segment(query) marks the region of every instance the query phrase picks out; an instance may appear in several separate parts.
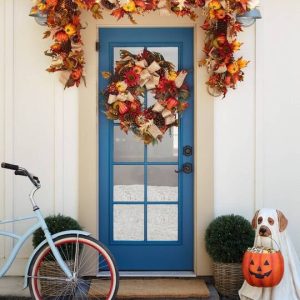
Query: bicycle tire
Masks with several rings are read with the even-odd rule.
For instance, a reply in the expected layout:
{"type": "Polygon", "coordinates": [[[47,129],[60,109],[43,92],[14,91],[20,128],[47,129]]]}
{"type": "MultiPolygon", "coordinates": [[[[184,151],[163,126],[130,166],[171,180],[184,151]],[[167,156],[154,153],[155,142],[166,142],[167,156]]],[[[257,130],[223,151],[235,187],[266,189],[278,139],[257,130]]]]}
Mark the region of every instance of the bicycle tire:
{"type": "Polygon", "coordinates": [[[70,281],[61,269],[56,261],[48,244],[45,244],[35,255],[31,263],[28,275],[30,292],[33,299],[44,300],[49,299],[99,299],[112,300],[116,297],[119,285],[119,273],[114,258],[108,249],[100,242],[89,236],[72,234],[68,234],[55,238],[54,242],[62,257],[71,270],[77,274],[75,279],[70,281]],[[78,264],[74,263],[76,256],[78,264]]]}

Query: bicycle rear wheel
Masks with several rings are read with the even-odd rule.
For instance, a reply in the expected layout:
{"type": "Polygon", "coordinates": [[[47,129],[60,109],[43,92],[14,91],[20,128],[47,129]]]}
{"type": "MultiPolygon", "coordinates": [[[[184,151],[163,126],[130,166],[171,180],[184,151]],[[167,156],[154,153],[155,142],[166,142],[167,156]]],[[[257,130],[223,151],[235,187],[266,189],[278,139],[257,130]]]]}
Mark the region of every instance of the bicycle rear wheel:
{"type": "Polygon", "coordinates": [[[118,271],[114,259],[108,249],[93,237],[72,234],[59,237],[54,240],[56,246],[65,262],[69,267],[72,273],[76,274],[72,280],[69,280],[59,266],[48,244],[45,244],[36,254],[32,261],[29,271],[29,286],[32,298],[41,300],[42,299],[98,299],[113,300],[117,293],[119,281],[118,271]]]}

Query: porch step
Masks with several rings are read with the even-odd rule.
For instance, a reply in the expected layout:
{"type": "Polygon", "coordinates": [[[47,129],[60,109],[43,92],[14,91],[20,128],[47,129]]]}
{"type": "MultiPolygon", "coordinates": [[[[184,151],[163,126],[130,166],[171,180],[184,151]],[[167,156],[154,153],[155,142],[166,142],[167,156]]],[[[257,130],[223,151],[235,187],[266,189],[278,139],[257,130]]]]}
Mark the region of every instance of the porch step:
{"type": "MultiPolygon", "coordinates": [[[[117,299],[165,299],[217,299],[215,298],[210,298],[210,292],[204,280],[197,278],[187,278],[139,278],[125,279],[121,278],[117,299]]],[[[94,297],[101,297],[103,292],[109,288],[108,284],[109,282],[97,279],[94,279],[91,284],[89,292],[89,296],[94,297]]]]}

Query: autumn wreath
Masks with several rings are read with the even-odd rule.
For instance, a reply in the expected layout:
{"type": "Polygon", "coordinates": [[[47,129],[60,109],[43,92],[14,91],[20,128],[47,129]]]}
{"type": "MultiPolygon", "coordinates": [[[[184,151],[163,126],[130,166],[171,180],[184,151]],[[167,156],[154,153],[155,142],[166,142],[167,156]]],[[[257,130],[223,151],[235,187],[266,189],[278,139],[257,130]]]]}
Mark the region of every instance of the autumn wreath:
{"type": "Polygon", "coordinates": [[[184,111],[188,106],[187,100],[189,96],[189,90],[185,80],[187,74],[187,70],[176,71],[173,64],[165,60],[162,54],[144,49],[142,52],[136,55],[124,50],[120,50],[120,60],[116,61],[116,65],[113,75],[104,71],[103,76],[110,81],[108,85],[103,91],[105,107],[105,113],[108,119],[120,121],[120,128],[125,132],[131,131],[146,144],[154,144],[161,140],[165,132],[173,126],[178,126],[178,115],[184,111]],[[145,97],[148,90],[154,94],[155,103],[149,107],[145,107],[141,100],[145,97]]]}

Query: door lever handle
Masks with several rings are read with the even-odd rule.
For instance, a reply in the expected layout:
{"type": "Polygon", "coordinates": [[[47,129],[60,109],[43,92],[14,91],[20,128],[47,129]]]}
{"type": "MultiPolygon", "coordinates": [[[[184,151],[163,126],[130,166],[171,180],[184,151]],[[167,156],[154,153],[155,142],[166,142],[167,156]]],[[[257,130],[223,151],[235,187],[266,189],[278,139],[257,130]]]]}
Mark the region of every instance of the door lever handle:
{"type": "Polygon", "coordinates": [[[190,163],[185,163],[181,166],[183,167],[179,170],[175,170],[175,174],[176,172],[177,174],[182,172],[188,174],[192,173],[193,171],[193,165],[190,163]]]}

